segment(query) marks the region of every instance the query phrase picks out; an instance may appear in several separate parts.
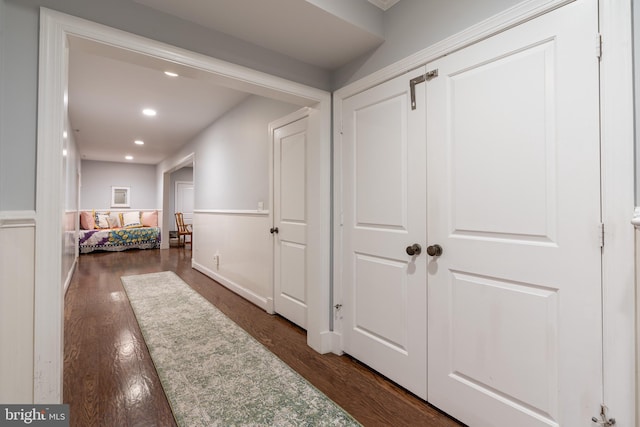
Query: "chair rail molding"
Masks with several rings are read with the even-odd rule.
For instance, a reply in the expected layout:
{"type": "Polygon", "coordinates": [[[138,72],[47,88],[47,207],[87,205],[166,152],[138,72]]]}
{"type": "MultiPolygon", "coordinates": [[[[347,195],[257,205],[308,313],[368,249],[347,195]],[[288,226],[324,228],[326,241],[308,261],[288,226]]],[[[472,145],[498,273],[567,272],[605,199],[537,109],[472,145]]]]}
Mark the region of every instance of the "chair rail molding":
{"type": "Polygon", "coordinates": [[[269,214],[269,210],[252,210],[230,209],[194,209],[194,213],[204,214],[225,215],[245,215],[268,216],[269,214]]]}
{"type": "Polygon", "coordinates": [[[0,211],[0,228],[13,228],[36,227],[36,211],[0,211]]]}

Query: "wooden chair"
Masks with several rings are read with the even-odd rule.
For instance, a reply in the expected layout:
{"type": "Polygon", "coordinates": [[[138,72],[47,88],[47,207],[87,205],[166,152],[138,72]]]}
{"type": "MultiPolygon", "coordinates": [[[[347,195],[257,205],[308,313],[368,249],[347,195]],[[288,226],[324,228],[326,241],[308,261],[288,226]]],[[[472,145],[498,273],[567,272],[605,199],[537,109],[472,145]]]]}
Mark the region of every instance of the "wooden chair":
{"type": "Polygon", "coordinates": [[[184,224],[183,213],[179,212],[175,213],[176,223],[177,224],[178,242],[179,246],[186,246],[187,242],[193,249],[192,240],[193,242],[192,229],[191,224],[184,224]],[[186,240],[186,236],[189,236],[189,241],[186,240]]]}

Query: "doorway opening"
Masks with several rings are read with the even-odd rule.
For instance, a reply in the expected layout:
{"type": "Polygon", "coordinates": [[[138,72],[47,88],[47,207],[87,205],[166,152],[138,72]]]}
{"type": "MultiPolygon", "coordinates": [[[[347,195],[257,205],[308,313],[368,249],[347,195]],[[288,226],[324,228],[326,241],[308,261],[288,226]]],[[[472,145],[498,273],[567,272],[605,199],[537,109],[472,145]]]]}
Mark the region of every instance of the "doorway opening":
{"type": "MultiPolygon", "coordinates": [[[[67,106],[64,102],[68,85],[68,51],[70,38],[86,39],[160,60],[169,61],[191,69],[222,85],[242,90],[249,93],[312,108],[314,112],[311,119],[314,124],[309,153],[318,166],[310,172],[308,194],[314,194],[310,219],[315,231],[310,249],[308,276],[313,283],[315,294],[308,332],[308,344],[319,352],[328,352],[331,348],[329,329],[330,238],[330,173],[331,95],[327,92],[188,51],[68,15],[43,8],[41,12],[40,27],[41,39],[39,65],[37,184],[35,301],[34,306],[34,402],[62,402],[63,301],[62,282],[53,284],[50,279],[61,269],[61,213],[64,209],[58,196],[63,190],[61,185],[62,167],[63,129],[67,106]]],[[[168,209],[165,203],[168,176],[167,171],[162,171],[158,179],[163,181],[161,198],[163,209],[168,209]]],[[[162,219],[163,227],[167,227],[170,217],[165,214],[162,219]]]]}

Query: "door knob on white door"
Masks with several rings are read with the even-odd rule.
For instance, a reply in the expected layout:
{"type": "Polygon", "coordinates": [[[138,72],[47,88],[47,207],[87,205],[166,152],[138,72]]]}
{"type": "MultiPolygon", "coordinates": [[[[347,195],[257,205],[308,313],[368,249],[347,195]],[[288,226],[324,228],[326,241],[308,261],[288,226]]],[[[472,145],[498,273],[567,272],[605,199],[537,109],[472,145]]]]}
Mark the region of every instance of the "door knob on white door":
{"type": "Polygon", "coordinates": [[[440,245],[436,244],[437,245],[432,245],[427,247],[427,253],[428,255],[433,257],[437,257],[442,255],[443,251],[442,247],[440,245]]]}
{"type": "Polygon", "coordinates": [[[418,244],[416,243],[412,245],[407,247],[406,249],[406,253],[410,256],[415,256],[420,255],[420,254],[422,250],[421,246],[418,244]]]}

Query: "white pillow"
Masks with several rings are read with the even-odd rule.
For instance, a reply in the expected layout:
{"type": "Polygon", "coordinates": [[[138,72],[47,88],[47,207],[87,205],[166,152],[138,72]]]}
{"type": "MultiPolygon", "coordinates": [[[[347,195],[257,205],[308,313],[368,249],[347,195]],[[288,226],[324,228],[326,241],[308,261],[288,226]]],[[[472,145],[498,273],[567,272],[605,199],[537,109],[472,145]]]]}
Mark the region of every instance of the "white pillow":
{"type": "Polygon", "coordinates": [[[141,227],[142,225],[140,219],[140,211],[131,211],[129,212],[122,213],[122,227],[126,228],[141,227]]]}
{"type": "Polygon", "coordinates": [[[96,227],[102,229],[106,229],[110,228],[109,219],[110,218],[108,214],[97,213],[96,216],[96,227]]]}
{"type": "Polygon", "coordinates": [[[120,216],[119,213],[115,212],[111,212],[109,216],[109,220],[110,228],[118,228],[122,227],[122,224],[120,220],[120,216]]]}

